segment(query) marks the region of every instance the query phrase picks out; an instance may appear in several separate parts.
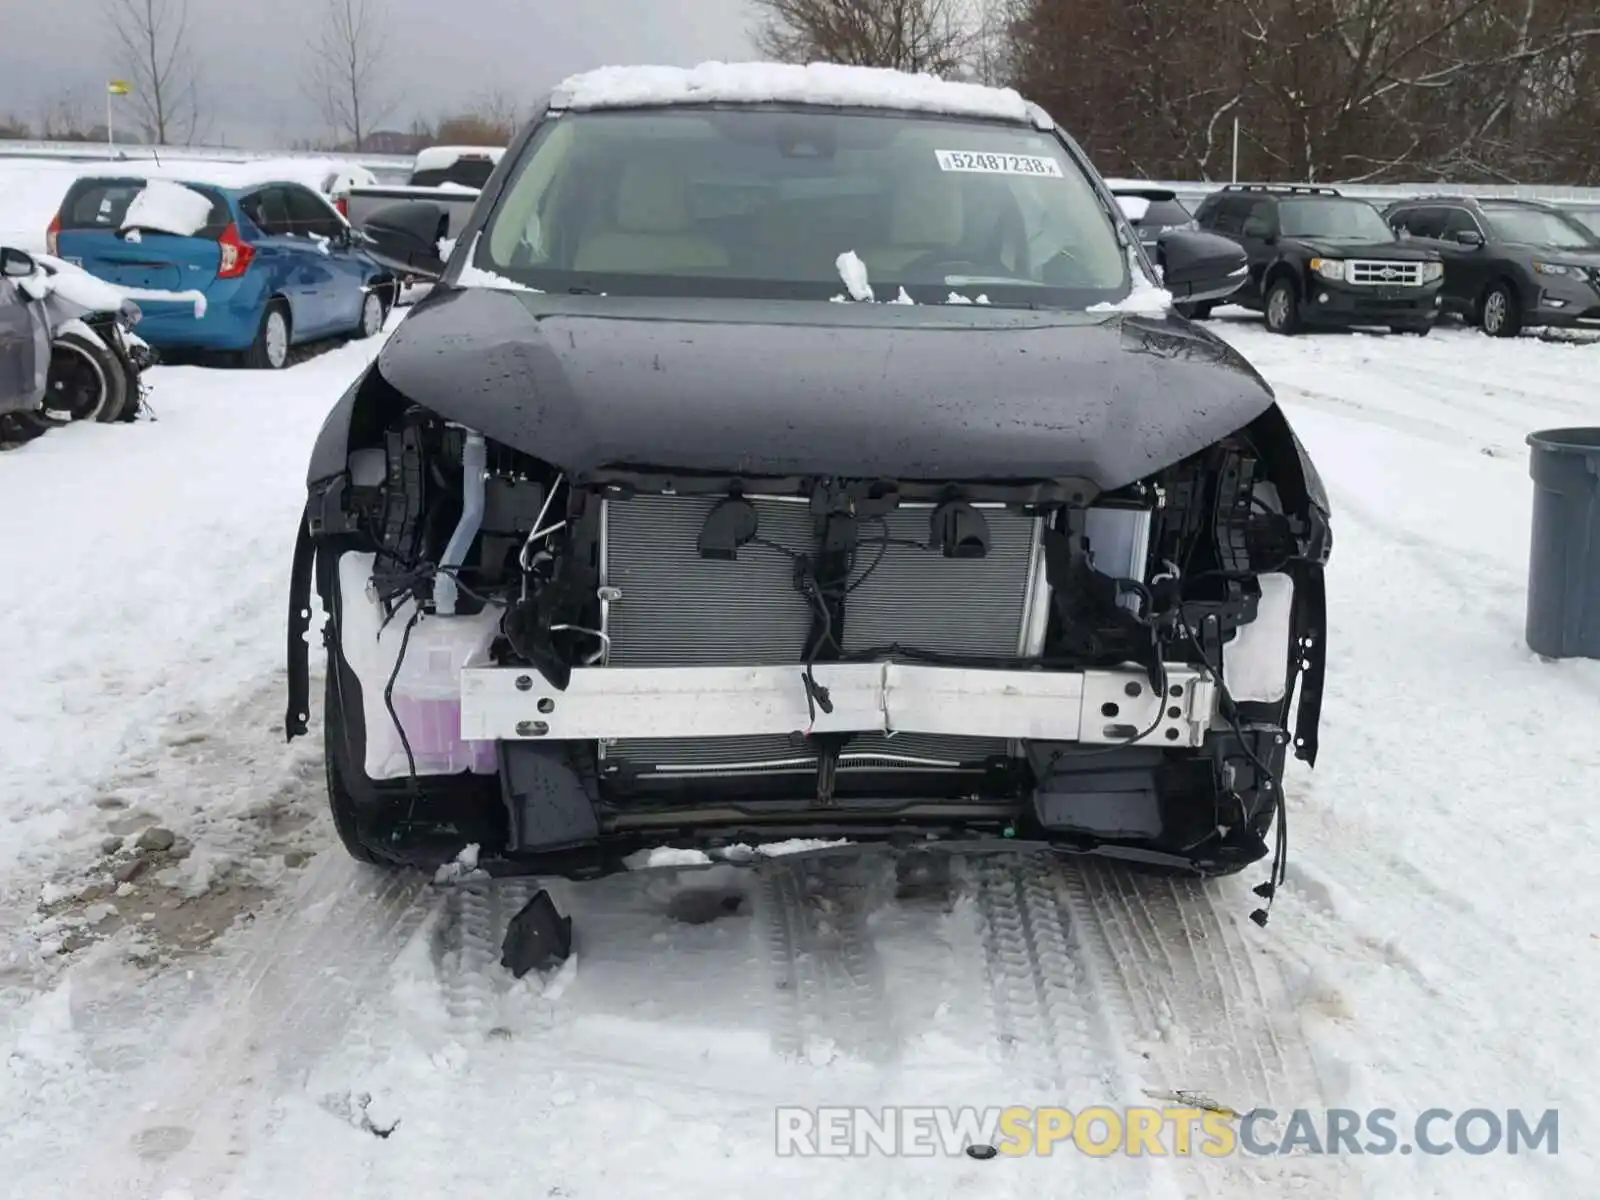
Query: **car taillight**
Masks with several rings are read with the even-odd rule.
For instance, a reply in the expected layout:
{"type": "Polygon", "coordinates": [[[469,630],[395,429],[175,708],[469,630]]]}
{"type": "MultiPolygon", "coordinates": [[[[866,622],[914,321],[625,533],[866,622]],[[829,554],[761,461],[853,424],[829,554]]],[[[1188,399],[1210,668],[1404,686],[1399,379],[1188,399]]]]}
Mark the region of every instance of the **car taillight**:
{"type": "Polygon", "coordinates": [[[47,229],[47,252],[54,257],[59,257],[59,234],[62,228],[62,223],[59,211],[53,217],[47,229]]]}
{"type": "Polygon", "coordinates": [[[348,201],[346,197],[341,196],[334,199],[334,206],[341,216],[348,218],[348,201]]]}
{"type": "Polygon", "coordinates": [[[240,239],[236,224],[230,222],[218,239],[221,254],[218,278],[236,278],[245,274],[251,264],[255,253],[254,248],[240,239]]]}

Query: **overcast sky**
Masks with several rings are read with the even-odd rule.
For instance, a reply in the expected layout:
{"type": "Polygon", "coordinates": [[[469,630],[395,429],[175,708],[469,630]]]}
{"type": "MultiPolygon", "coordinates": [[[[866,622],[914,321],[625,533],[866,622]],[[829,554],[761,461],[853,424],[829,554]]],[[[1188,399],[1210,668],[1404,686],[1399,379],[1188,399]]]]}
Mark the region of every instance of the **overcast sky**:
{"type": "MultiPolygon", "coordinates": [[[[403,101],[385,125],[404,129],[414,116],[432,117],[498,88],[526,103],[568,74],[604,64],[645,62],[688,66],[709,59],[738,60],[752,56],[749,37],[753,21],[745,0],[376,0],[387,7],[391,29],[387,57],[393,95],[403,101]]],[[[189,0],[192,42],[202,71],[202,96],[213,118],[211,142],[245,146],[271,145],[327,132],[315,105],[304,93],[308,41],[316,34],[327,0],[189,0]]],[[[0,41],[0,115],[13,114],[36,126],[53,101],[75,92],[90,123],[104,122],[105,80],[122,74],[101,15],[106,0],[0,0],[5,13],[0,41]]]]}

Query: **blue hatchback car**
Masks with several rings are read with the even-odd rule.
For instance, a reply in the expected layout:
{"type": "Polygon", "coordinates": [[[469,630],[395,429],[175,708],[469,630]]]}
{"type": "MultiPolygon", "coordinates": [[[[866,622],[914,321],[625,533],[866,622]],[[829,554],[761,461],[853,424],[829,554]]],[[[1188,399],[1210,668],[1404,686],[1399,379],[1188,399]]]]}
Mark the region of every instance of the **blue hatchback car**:
{"type": "Polygon", "coordinates": [[[278,369],[287,364],[290,346],[338,336],[371,337],[379,332],[396,296],[393,276],[362,249],[362,237],[315,191],[293,182],[265,182],[246,187],[223,187],[202,181],[110,176],[82,176],[69,188],[47,234],[50,252],[130,291],[143,312],[138,334],[158,350],[228,352],[249,368],[278,369]]]}

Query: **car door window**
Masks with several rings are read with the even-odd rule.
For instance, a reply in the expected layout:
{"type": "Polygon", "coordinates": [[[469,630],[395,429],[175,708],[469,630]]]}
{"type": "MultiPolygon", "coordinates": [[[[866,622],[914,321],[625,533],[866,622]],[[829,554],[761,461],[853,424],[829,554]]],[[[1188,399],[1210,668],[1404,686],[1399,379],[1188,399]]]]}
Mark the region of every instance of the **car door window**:
{"type": "Polygon", "coordinates": [[[1470,232],[1478,234],[1479,238],[1483,238],[1483,232],[1473,215],[1464,209],[1456,208],[1447,211],[1442,237],[1447,240],[1459,242],[1461,233],[1470,232]]]}
{"type": "Polygon", "coordinates": [[[240,208],[251,221],[264,233],[270,236],[287,236],[293,232],[289,210],[280,188],[265,188],[240,200],[240,208]]]}
{"type": "Polygon", "coordinates": [[[1414,237],[1438,240],[1443,238],[1445,225],[1448,218],[1448,210],[1434,207],[1408,210],[1404,216],[1404,227],[1414,237]]]}
{"type": "Polygon", "coordinates": [[[1243,227],[1247,236],[1264,237],[1270,236],[1276,228],[1276,207],[1273,201],[1263,199],[1252,202],[1244,218],[1243,227]]]}
{"type": "Polygon", "coordinates": [[[304,237],[313,237],[332,241],[342,233],[342,224],[333,209],[308,189],[300,187],[287,187],[282,189],[293,234],[304,237]]]}
{"type": "Polygon", "coordinates": [[[1217,201],[1206,217],[1205,224],[1216,232],[1223,234],[1240,234],[1242,225],[1243,215],[1245,207],[1232,198],[1225,198],[1217,201]]]}

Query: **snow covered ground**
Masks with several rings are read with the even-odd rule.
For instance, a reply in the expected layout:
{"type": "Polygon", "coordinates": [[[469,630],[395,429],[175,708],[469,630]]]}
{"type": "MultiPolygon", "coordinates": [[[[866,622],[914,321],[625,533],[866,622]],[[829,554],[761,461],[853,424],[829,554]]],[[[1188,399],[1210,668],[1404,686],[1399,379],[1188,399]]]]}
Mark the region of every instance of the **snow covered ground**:
{"type": "Polygon", "coordinates": [[[872,856],[632,875],[556,891],[577,924],[578,954],[554,977],[513,982],[497,967],[499,934],[527,884],[435,886],[360,869],[332,846],[314,738],[284,745],[282,662],[288,564],[307,450],[326,410],[377,345],[356,342],[276,375],[156,368],[153,423],[63,429],[0,459],[0,530],[14,602],[0,636],[0,1168],[7,1196],[192,1200],[418,1196],[691,1197],[725,1190],[814,1197],[1180,1196],[1571,1197],[1593,1193],[1600,1100],[1594,997],[1600,993],[1600,663],[1540,663],[1520,641],[1530,490],[1523,436],[1534,428],[1600,422],[1600,344],[1503,343],[1451,328],[1424,340],[1369,336],[1269,337],[1254,320],[1215,322],[1271,378],[1326,478],[1335,508],[1330,664],[1320,769],[1291,775],[1290,882],[1264,931],[1247,922],[1259,871],[1210,887],[1016,862],[956,862],[953,879],[907,890],[872,856]],[[1235,1107],[1395,1109],[1400,1128],[1427,1109],[1560,1110],[1560,1152],[1197,1160],[1108,1157],[776,1158],[774,1105],[1131,1105],[1182,1089],[1235,1107]]]}

